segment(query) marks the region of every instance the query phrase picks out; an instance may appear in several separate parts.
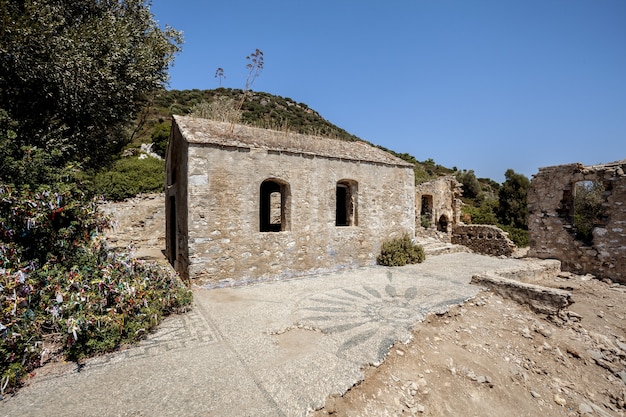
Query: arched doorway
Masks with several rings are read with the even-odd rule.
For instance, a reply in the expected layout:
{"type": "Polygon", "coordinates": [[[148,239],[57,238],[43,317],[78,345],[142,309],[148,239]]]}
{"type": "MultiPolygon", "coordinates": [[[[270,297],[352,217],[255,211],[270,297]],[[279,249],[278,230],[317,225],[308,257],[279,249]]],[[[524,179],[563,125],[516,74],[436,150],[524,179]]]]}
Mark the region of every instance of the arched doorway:
{"type": "Polygon", "coordinates": [[[443,232],[448,232],[449,225],[449,221],[448,217],[444,214],[439,218],[437,226],[437,230],[443,232]]]}

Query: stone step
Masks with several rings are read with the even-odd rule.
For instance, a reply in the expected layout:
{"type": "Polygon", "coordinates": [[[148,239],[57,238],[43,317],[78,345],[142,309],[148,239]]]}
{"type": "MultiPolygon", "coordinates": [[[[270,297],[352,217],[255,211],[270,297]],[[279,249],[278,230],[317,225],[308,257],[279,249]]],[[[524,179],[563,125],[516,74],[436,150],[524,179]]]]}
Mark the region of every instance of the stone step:
{"type": "Polygon", "coordinates": [[[471,250],[464,246],[438,241],[432,241],[429,240],[425,241],[418,241],[417,243],[423,247],[425,252],[426,256],[435,256],[444,254],[457,253],[471,253],[471,250]]]}
{"type": "Polygon", "coordinates": [[[523,266],[511,269],[497,270],[496,274],[503,277],[514,280],[527,283],[535,283],[540,281],[551,280],[555,278],[561,274],[561,262],[557,260],[551,259],[523,258],[519,260],[524,262],[523,266]]]}

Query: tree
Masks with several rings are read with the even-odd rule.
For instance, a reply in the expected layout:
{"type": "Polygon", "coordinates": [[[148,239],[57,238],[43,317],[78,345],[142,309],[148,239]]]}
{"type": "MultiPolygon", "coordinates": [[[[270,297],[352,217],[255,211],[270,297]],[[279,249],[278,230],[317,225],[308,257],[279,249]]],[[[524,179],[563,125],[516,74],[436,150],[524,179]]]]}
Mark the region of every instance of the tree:
{"type": "Polygon", "coordinates": [[[100,165],[130,141],[129,126],[154,92],[165,85],[169,66],[182,41],[180,33],[170,28],[160,29],[144,0],[101,1],[97,0],[59,0],[39,1],[0,0],[0,104],[16,124],[18,147],[27,146],[58,153],[57,164],[76,161],[93,166],[100,165]]]}
{"type": "Polygon", "coordinates": [[[214,77],[219,79],[219,87],[222,87],[222,79],[224,79],[226,78],[223,68],[219,67],[216,71],[214,77]]]}
{"type": "Polygon", "coordinates": [[[458,173],[457,176],[458,181],[462,183],[463,187],[463,193],[464,197],[471,199],[476,199],[481,191],[481,185],[475,175],[473,170],[464,170],[458,173]]]}
{"type": "Polygon", "coordinates": [[[498,193],[499,207],[497,213],[499,222],[504,225],[527,230],[528,226],[527,194],[530,184],[529,179],[522,174],[515,173],[513,169],[508,169],[505,173],[505,181],[502,185],[498,193]]]}

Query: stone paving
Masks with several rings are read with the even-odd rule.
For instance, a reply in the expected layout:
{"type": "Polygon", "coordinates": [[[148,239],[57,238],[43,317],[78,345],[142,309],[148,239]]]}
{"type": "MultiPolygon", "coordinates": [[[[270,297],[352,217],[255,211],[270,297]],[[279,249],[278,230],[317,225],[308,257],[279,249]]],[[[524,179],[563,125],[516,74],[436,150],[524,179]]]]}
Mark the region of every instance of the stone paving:
{"type": "Polygon", "coordinates": [[[474,296],[480,289],[469,284],[472,275],[494,270],[524,268],[527,262],[519,259],[503,259],[467,253],[456,253],[430,257],[422,264],[396,268],[373,267],[283,281],[239,287],[195,291],[193,309],[187,313],[167,318],[155,333],[150,335],[136,347],[91,359],[80,366],[70,363],[55,367],[53,371],[39,370],[31,381],[14,396],[0,402],[0,416],[306,416],[309,411],[321,406],[328,395],[344,392],[363,378],[363,369],[368,365],[380,365],[394,341],[407,342],[411,337],[411,327],[431,312],[441,312],[474,296]]]}

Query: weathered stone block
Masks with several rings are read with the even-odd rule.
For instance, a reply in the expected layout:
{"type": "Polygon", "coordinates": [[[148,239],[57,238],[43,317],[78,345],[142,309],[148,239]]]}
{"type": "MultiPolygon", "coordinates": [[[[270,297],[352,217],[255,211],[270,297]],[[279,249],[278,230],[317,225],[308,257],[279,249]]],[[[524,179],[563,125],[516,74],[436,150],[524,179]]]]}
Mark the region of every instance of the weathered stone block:
{"type": "Polygon", "coordinates": [[[485,274],[483,275],[474,275],[470,283],[485,287],[504,297],[509,298],[523,305],[527,305],[535,312],[546,314],[556,314],[561,310],[572,304],[571,292],[522,282],[494,275],[485,274]]]}

